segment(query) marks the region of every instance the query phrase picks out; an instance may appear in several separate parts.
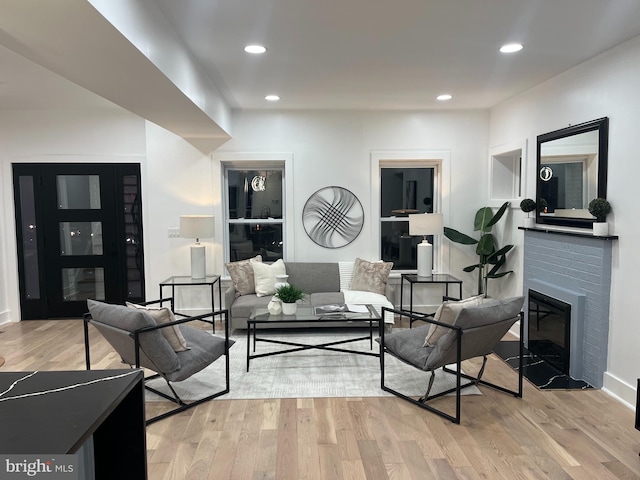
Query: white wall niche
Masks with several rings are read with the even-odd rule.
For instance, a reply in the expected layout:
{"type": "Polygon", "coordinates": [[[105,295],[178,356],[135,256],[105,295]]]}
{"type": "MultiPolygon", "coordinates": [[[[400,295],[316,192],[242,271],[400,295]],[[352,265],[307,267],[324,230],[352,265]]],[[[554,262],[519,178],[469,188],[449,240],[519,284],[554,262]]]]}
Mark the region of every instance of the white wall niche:
{"type": "Polygon", "coordinates": [[[490,148],[489,155],[489,193],[488,206],[493,207],[498,207],[507,201],[511,202],[511,208],[519,207],[520,200],[524,199],[527,146],[527,140],[517,141],[496,146],[490,148]]]}

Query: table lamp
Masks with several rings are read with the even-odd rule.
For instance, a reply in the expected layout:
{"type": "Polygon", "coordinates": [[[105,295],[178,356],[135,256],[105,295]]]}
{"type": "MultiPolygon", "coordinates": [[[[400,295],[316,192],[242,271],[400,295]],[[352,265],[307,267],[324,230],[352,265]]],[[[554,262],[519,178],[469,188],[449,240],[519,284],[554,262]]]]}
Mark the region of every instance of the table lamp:
{"type": "Polygon", "coordinates": [[[424,214],[413,214],[409,215],[409,234],[413,236],[423,235],[423,241],[417,245],[417,275],[421,277],[428,277],[432,275],[432,246],[427,239],[428,235],[444,234],[443,218],[443,214],[433,213],[426,213],[424,214]]]}
{"type": "Polygon", "coordinates": [[[214,217],[211,215],[184,215],[180,217],[180,236],[184,238],[196,238],[195,244],[190,247],[191,253],[191,277],[195,279],[202,279],[206,277],[206,269],[205,246],[200,244],[200,238],[209,238],[214,237],[214,217]]]}

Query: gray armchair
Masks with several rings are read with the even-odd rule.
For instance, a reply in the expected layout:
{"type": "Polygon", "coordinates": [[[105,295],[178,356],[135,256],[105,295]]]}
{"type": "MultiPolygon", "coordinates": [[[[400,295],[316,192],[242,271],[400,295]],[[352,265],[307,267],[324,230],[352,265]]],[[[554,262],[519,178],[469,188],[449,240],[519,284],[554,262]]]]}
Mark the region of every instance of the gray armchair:
{"type": "MultiPolygon", "coordinates": [[[[91,370],[89,325],[93,325],[119,354],[123,362],[134,368],[145,368],[157,373],[145,378],[145,382],[153,378],[162,377],[166,382],[172,395],[164,393],[145,384],[145,388],[177,404],[176,408],[147,420],[147,425],[225,394],[229,392],[229,348],[235,342],[229,339],[228,310],[223,310],[193,317],[186,317],[166,323],[159,323],[152,317],[153,312],[142,309],[104,303],[92,300],[87,300],[89,311],[84,317],[84,330],[86,369],[91,370]],[[182,400],[175,391],[170,382],[184,381],[223,356],[225,357],[225,388],[203,398],[187,403],[182,400]],[[222,316],[225,324],[224,337],[215,335],[215,325],[214,321],[216,316],[222,316]],[[171,335],[177,333],[181,342],[186,342],[186,346],[182,348],[174,342],[170,343],[167,336],[162,333],[162,329],[171,329],[171,335]],[[196,322],[205,322],[211,326],[211,332],[188,325],[196,322]]],[[[173,312],[173,299],[163,299],[143,304],[148,305],[170,301],[173,312]]]]}
{"type": "MultiPolygon", "coordinates": [[[[521,312],[525,297],[514,297],[503,300],[488,299],[481,304],[461,307],[453,316],[452,324],[437,321],[433,318],[405,311],[384,309],[397,315],[424,321],[427,325],[400,331],[385,335],[384,329],[380,329],[380,337],[376,340],[380,343],[381,388],[410,402],[450,420],[455,423],[460,423],[460,398],[461,390],[472,385],[484,385],[522,398],[523,380],[522,370],[523,336],[523,324],[521,312]],[[487,358],[501,339],[518,320],[520,320],[520,363],[518,371],[518,390],[513,390],[482,380],[487,358]],[[417,400],[391,388],[385,382],[385,356],[389,354],[415,368],[432,373],[425,395],[417,400]],[[435,371],[440,368],[456,376],[456,386],[451,389],[430,395],[435,375],[435,371]],[[427,402],[452,392],[456,393],[455,415],[439,409],[427,402]],[[462,373],[461,362],[476,357],[483,357],[483,362],[476,378],[462,373]],[[431,344],[425,344],[433,324],[440,330],[431,344]],[[446,367],[453,364],[457,367],[455,371],[446,367]],[[472,381],[462,385],[462,378],[472,381]]],[[[442,306],[446,308],[447,302],[442,306]]]]}

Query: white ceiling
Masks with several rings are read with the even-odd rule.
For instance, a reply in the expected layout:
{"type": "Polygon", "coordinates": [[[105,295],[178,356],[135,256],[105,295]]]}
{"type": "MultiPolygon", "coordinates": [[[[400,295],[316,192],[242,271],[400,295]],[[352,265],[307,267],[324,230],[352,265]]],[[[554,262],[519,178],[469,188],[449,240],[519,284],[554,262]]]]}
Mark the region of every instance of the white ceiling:
{"type": "MultiPolygon", "coordinates": [[[[232,108],[325,109],[383,109],[488,108],[623,42],[640,34],[640,0],[235,0],[140,0],[145,5],[159,8],[207,74],[220,90],[232,108]],[[504,43],[517,41],[525,45],[520,53],[509,55],[500,54],[497,49],[504,43]],[[262,43],[269,49],[263,56],[250,56],[242,51],[247,43],[262,43]],[[450,102],[436,102],[435,97],[445,91],[455,96],[450,102]],[[275,104],[264,101],[264,95],[278,93],[282,100],[275,104]]],[[[79,107],[108,103],[11,51],[0,46],[0,108],[79,107]]],[[[3,34],[0,30],[0,44],[8,45],[3,34]]]]}
{"type": "Polygon", "coordinates": [[[622,42],[640,34],[640,1],[634,0],[239,0],[155,0],[157,4],[200,63],[225,94],[234,108],[274,108],[263,99],[266,94],[277,93],[282,97],[276,108],[401,109],[464,108],[486,108],[544,81],[622,42]],[[521,42],[525,48],[518,54],[499,54],[498,47],[507,42],[521,42]],[[269,49],[260,57],[246,55],[242,48],[249,43],[261,43],[269,49]],[[455,98],[445,105],[434,98],[442,92],[450,92],[455,98]]]}

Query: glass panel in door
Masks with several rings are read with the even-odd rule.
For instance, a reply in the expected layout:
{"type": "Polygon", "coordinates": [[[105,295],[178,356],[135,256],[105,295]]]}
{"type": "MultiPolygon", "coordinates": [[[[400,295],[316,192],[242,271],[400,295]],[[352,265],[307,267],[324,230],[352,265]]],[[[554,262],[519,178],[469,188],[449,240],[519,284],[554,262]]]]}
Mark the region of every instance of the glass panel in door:
{"type": "Polygon", "coordinates": [[[60,255],[103,255],[102,222],[59,222],[60,244],[60,255]]]}
{"type": "Polygon", "coordinates": [[[100,175],[57,175],[57,187],[58,209],[101,209],[100,190],[100,175]]]}
{"type": "Polygon", "coordinates": [[[83,301],[88,299],[105,300],[105,291],[104,268],[62,268],[62,277],[63,301],[67,302],[74,301],[83,301]]]}

